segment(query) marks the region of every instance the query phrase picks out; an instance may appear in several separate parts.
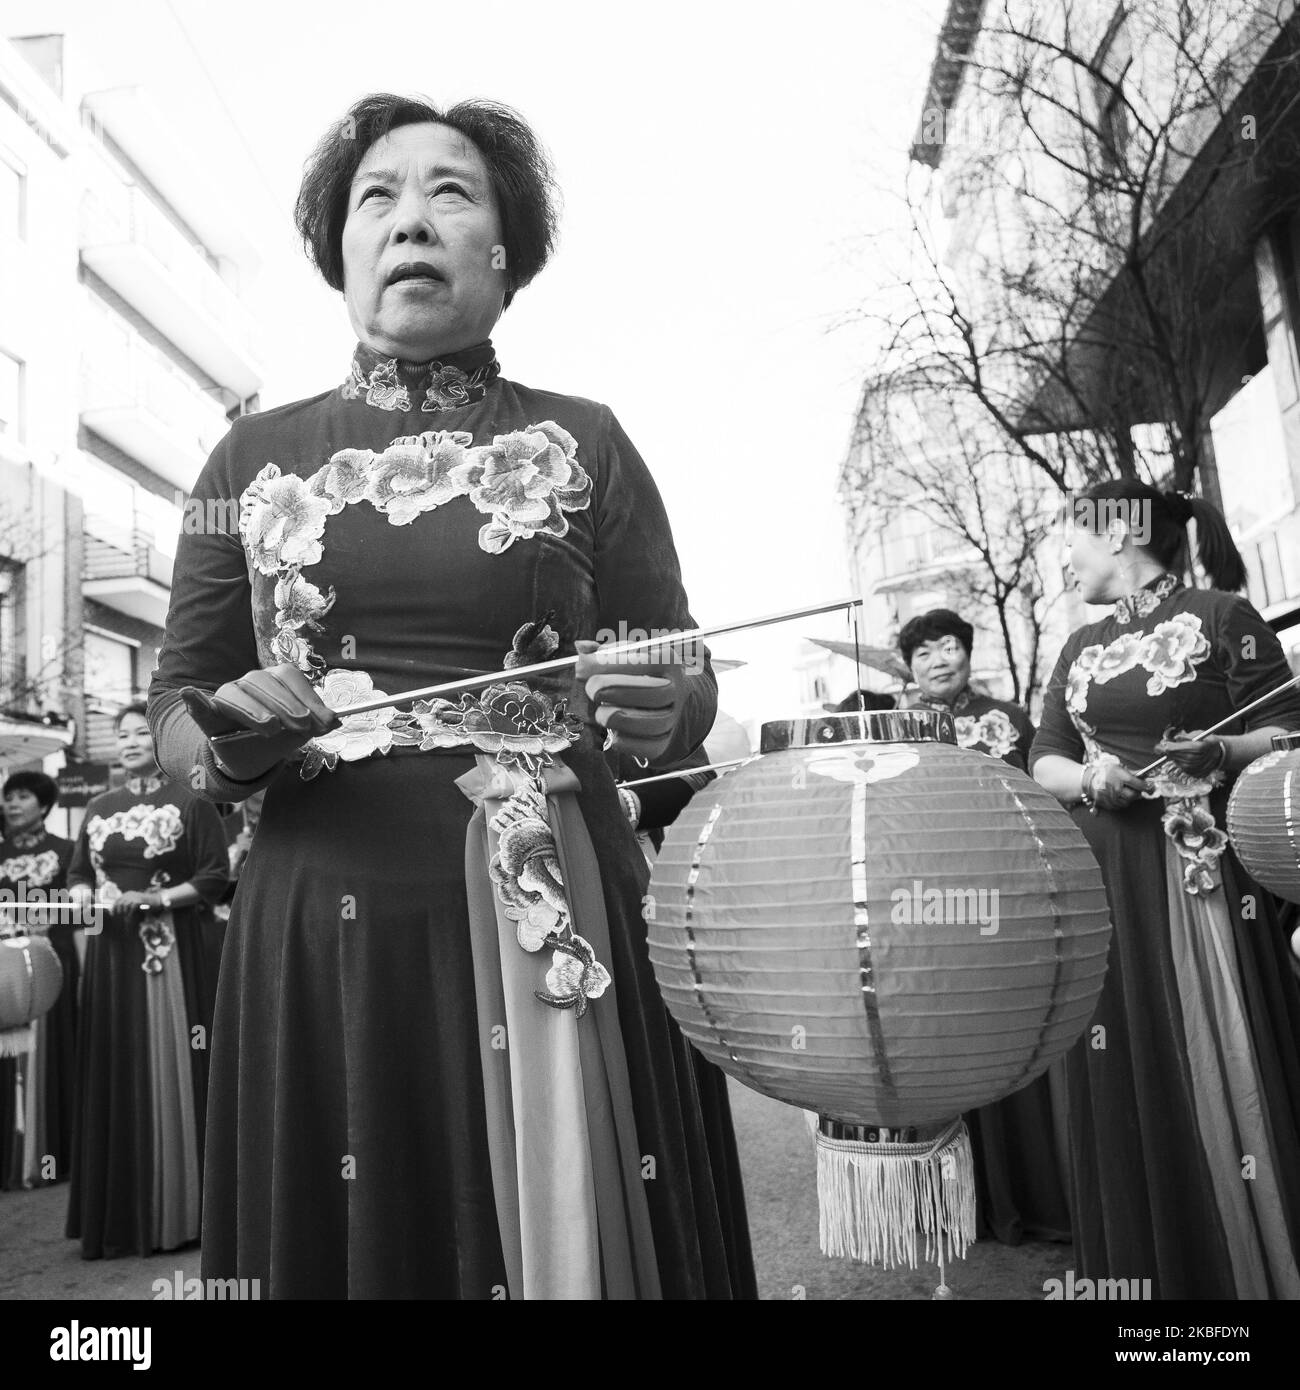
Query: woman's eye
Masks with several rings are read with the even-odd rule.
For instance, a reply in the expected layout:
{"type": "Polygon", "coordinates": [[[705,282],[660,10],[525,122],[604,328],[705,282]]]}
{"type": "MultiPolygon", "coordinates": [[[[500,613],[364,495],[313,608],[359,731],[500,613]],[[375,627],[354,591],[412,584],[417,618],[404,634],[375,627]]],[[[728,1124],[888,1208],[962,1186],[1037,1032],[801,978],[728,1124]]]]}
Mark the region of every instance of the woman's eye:
{"type": "Polygon", "coordinates": [[[373,186],[365,190],[362,194],[359,200],[359,204],[365,202],[373,194],[379,194],[387,197],[388,190],[379,186],[373,186]]]}
{"type": "Polygon", "coordinates": [[[434,196],[438,196],[444,193],[452,193],[462,197],[468,197],[463,187],[457,184],[451,183],[445,183],[437,187],[434,191],[434,196]]]}

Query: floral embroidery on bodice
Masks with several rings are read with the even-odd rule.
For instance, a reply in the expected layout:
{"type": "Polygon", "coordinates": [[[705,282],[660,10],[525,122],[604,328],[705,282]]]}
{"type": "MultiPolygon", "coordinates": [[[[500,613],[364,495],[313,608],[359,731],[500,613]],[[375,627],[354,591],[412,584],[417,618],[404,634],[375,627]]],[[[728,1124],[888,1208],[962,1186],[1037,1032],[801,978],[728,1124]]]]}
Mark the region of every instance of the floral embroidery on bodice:
{"type": "Polygon", "coordinates": [[[957,746],[988,752],[992,756],[1004,758],[1018,746],[1020,734],[1011,718],[1004,710],[993,708],[980,713],[962,714],[962,710],[969,709],[979,698],[968,686],[960,690],[950,705],[928,699],[918,692],[907,698],[905,708],[931,709],[953,714],[957,746]]]}
{"type": "Polygon", "coordinates": [[[302,575],[302,570],[322,561],[328,520],[350,505],[369,504],[393,526],[406,526],[442,505],[462,499],[489,518],[478,531],[481,550],[500,555],[516,542],[544,534],[560,538],[569,532],[568,512],[588,509],[592,495],[592,479],[577,459],[578,441],[552,420],[494,437],[490,444],[474,447],[469,432],[432,431],[394,439],[384,450],[342,449],[308,478],[282,473],[278,465],[268,462],[240,495],[239,532],[255,588],[258,575],[274,579],[275,628],[266,637],[273,659],[291,663],[319,682],[326,665],[313,649],[311,637],[336,600],[334,589],[325,592],[302,575]]]}
{"type": "MultiPolygon", "coordinates": [[[[1096,725],[1087,717],[1090,692],[1133,671],[1148,674],[1141,690],[1150,699],[1197,680],[1197,669],[1210,658],[1212,646],[1199,615],[1183,610],[1155,623],[1148,631],[1126,631],[1108,642],[1086,645],[1071,662],[1066,682],[1065,709],[1084,743],[1086,764],[1098,766],[1122,766],[1119,756],[1100,747],[1096,725]]],[[[1216,826],[1207,798],[1225,779],[1220,770],[1203,777],[1193,776],[1167,761],[1148,774],[1152,790],[1144,794],[1149,800],[1164,799],[1166,806],[1162,820],[1164,830],[1183,862],[1184,890],[1193,895],[1211,892],[1220,885],[1217,863],[1227,845],[1227,836],[1216,826]]],[[[1164,574],[1151,584],[1119,600],[1113,616],[1123,627],[1153,616],[1162,604],[1184,585],[1175,575],[1164,574]]]]}
{"type": "Polygon", "coordinates": [[[173,804],[154,805],[149,803],[140,803],[125,810],[113,812],[109,817],[93,816],[87,824],[87,837],[92,859],[98,871],[102,870],[102,852],[107,839],[114,834],[120,834],[125,840],[140,839],[145,841],[144,858],[159,858],[174,849],[183,833],[183,823],[179,809],[173,804]]]}
{"type": "Polygon", "coordinates": [[[1018,732],[1007,714],[1001,710],[993,709],[980,716],[958,716],[955,721],[956,737],[959,746],[965,748],[986,748],[993,756],[1004,757],[1017,745],[1018,732]]]}
{"type": "Polygon", "coordinates": [[[56,850],[47,850],[26,853],[0,860],[0,880],[32,887],[44,887],[59,875],[60,867],[60,857],[56,850]]]}

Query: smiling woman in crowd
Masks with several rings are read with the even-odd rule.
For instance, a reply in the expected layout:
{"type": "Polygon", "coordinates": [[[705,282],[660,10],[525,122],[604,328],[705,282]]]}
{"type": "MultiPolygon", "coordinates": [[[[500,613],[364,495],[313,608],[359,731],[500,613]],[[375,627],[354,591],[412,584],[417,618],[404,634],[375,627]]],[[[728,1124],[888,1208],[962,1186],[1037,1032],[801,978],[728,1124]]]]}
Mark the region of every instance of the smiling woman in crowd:
{"type": "Polygon", "coordinates": [[[529,128],[507,107],[472,101],[443,112],[427,102],[380,95],[361,100],[325,137],[309,163],[296,210],[310,259],[343,298],[358,342],[338,384],[309,399],[237,421],[202,471],[194,496],[239,513],[218,531],[181,537],[168,629],[149,703],[163,765],[215,800],[239,801],[265,786],[265,802],[230,915],[214,1033],[203,1243],[204,1274],[258,1278],[272,1297],[691,1298],[752,1295],[753,1277],[724,1090],[701,1095],[689,1050],[663,1007],[650,969],[641,910],[647,870],[602,751],[611,734],[624,754],[668,763],[688,756],[709,733],[717,689],[709,663],[602,662],[588,637],[601,629],[692,627],[668,520],[650,473],[607,406],[522,385],[502,376],[489,335],[503,310],[549,259],[555,227],[550,167],[529,128]],[[339,720],[332,710],[461,676],[581,652],[577,680],[514,682],[339,720]]]}

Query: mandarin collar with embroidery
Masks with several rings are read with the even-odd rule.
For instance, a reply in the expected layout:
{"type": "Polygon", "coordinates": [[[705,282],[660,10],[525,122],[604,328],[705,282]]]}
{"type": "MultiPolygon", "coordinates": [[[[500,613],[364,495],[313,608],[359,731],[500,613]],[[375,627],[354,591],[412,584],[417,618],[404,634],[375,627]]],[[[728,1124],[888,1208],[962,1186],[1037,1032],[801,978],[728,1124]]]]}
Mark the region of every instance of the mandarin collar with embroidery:
{"type": "Polygon", "coordinates": [[[928,709],[957,714],[971,704],[976,698],[968,685],[961,690],[950,705],[923,696],[919,691],[908,697],[908,708],[928,709]]]}
{"type": "Polygon", "coordinates": [[[48,833],[43,827],[35,831],[16,833],[12,834],[7,837],[9,844],[20,850],[27,851],[35,849],[45,842],[48,833]]]}
{"type": "Polygon", "coordinates": [[[140,777],[127,777],[125,784],[125,789],[133,795],[151,795],[161,790],[166,780],[164,776],[156,774],[140,777]]]}
{"type": "Polygon", "coordinates": [[[1121,625],[1127,625],[1135,619],[1148,617],[1172,592],[1183,587],[1182,579],[1171,573],[1165,572],[1134,592],[1119,599],[1114,607],[1114,616],[1121,625]]]}
{"type": "Polygon", "coordinates": [[[422,364],[407,363],[395,358],[387,358],[359,343],[353,354],[349,376],[341,388],[343,399],[358,401],[377,409],[404,412],[415,410],[428,413],[458,408],[479,402],[485,397],[487,387],[501,373],[491,341],[479,344],[422,364]]]}

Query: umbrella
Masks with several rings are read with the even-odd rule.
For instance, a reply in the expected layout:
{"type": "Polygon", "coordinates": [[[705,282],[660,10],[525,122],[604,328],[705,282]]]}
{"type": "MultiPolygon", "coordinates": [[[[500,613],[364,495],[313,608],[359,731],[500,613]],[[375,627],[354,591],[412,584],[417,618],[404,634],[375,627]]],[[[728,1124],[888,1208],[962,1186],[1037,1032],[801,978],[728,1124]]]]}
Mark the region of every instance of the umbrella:
{"type": "Polygon", "coordinates": [[[851,660],[857,659],[862,664],[906,682],[911,679],[911,674],[898,652],[892,649],[872,646],[856,646],[852,642],[841,640],[808,638],[807,640],[835,654],[846,657],[851,660]]]}

